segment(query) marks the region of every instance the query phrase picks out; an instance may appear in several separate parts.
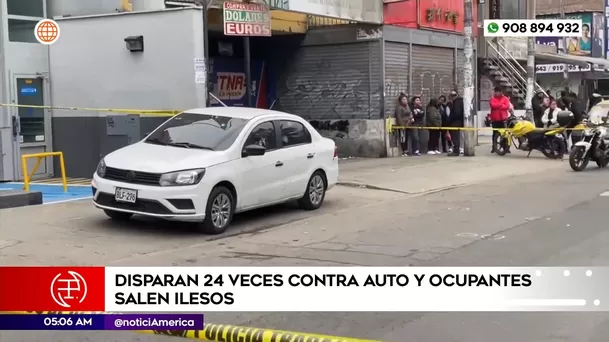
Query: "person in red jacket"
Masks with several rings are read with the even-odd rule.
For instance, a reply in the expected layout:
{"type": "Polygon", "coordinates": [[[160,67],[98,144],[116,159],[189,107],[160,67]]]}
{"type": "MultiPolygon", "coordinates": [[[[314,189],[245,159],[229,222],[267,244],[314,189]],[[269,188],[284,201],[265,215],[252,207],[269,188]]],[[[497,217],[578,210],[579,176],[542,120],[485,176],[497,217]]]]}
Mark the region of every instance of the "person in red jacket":
{"type": "Polygon", "coordinates": [[[504,128],[506,127],[506,121],[509,115],[509,111],[511,103],[508,97],[504,95],[500,87],[495,87],[494,91],[494,95],[489,101],[489,105],[491,110],[489,116],[493,130],[492,137],[492,149],[491,153],[495,153],[496,149],[497,140],[499,136],[497,129],[504,128]]]}

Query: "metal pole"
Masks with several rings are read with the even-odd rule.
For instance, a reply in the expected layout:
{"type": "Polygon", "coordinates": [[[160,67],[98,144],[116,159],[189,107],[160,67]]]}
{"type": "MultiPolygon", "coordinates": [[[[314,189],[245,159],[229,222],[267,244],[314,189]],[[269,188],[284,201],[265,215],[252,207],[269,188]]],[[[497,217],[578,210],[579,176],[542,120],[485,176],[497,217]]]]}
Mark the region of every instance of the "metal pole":
{"type": "MultiPolygon", "coordinates": [[[[464,41],[464,91],[463,95],[464,111],[464,127],[468,129],[464,131],[464,156],[475,156],[476,133],[473,129],[475,126],[474,120],[475,116],[474,97],[474,66],[473,31],[473,0],[464,0],[464,32],[465,36],[464,41]]],[[[459,148],[457,145],[455,148],[459,148]]]]}
{"type": "MultiPolygon", "coordinates": [[[[562,52],[566,55],[569,53],[568,48],[568,42],[569,38],[568,37],[564,37],[562,41],[563,45],[562,52]]],[[[560,15],[561,19],[565,19],[566,15],[565,16],[564,5],[564,1],[560,0],[560,15]]],[[[566,79],[569,77],[568,64],[564,64],[563,67],[563,78],[566,79]]]]}
{"type": "Polygon", "coordinates": [[[244,53],[246,81],[246,91],[247,103],[248,108],[253,106],[252,101],[252,96],[251,92],[252,89],[251,67],[251,56],[250,41],[250,37],[243,37],[244,47],[244,53]]]}
{"type": "Polygon", "coordinates": [[[211,99],[209,95],[213,90],[213,83],[212,78],[210,72],[209,47],[208,12],[209,6],[212,0],[201,0],[202,12],[203,31],[204,57],[204,61],[206,76],[206,92],[205,99],[206,107],[210,107],[211,99]]]}
{"type": "MultiPolygon", "coordinates": [[[[525,105],[527,120],[533,120],[533,114],[532,101],[534,96],[535,64],[535,53],[536,41],[535,37],[529,37],[527,47],[527,80],[526,101],[525,105]]],[[[535,19],[536,4],[536,0],[527,0],[527,15],[528,19],[535,19]]]]}

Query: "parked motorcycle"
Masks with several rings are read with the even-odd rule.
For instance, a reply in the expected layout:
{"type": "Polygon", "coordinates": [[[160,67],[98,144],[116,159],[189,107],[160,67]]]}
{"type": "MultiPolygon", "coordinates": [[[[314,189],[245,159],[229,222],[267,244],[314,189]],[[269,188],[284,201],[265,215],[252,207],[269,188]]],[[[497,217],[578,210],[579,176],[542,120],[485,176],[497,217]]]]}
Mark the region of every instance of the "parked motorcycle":
{"type": "Polygon", "coordinates": [[[547,130],[543,129],[537,129],[533,123],[521,117],[510,115],[507,121],[506,129],[500,129],[496,153],[501,156],[505,155],[509,150],[512,145],[516,148],[520,150],[529,152],[527,158],[535,150],[542,152],[547,158],[554,159],[562,159],[567,150],[566,140],[563,134],[565,127],[570,123],[573,118],[573,113],[569,112],[559,112],[558,117],[559,127],[547,130]]]}
{"type": "Polygon", "coordinates": [[[569,163],[571,168],[575,171],[583,171],[587,166],[590,160],[595,161],[598,167],[605,168],[609,163],[609,132],[606,126],[596,126],[583,130],[582,139],[574,144],[569,156],[569,163]]]}

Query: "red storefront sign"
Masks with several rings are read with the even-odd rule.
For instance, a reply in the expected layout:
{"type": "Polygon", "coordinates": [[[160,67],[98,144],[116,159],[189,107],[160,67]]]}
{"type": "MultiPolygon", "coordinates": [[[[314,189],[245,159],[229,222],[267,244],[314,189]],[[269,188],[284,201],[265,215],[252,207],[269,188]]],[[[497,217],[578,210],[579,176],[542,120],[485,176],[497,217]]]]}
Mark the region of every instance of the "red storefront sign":
{"type": "MultiPolygon", "coordinates": [[[[464,0],[405,0],[405,1],[386,3],[384,6],[384,23],[404,27],[436,30],[460,33],[464,32],[464,0]]],[[[474,26],[473,34],[477,35],[477,0],[472,0],[473,4],[473,10],[474,26]]]]}

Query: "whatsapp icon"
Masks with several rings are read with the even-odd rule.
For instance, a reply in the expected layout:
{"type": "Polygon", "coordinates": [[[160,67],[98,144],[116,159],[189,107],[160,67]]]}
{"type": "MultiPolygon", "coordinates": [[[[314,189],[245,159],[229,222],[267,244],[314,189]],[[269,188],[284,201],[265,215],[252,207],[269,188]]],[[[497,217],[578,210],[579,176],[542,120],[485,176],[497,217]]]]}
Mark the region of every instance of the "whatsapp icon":
{"type": "Polygon", "coordinates": [[[493,22],[490,22],[487,27],[488,33],[489,33],[493,34],[498,32],[499,30],[499,25],[497,23],[493,22]]]}

